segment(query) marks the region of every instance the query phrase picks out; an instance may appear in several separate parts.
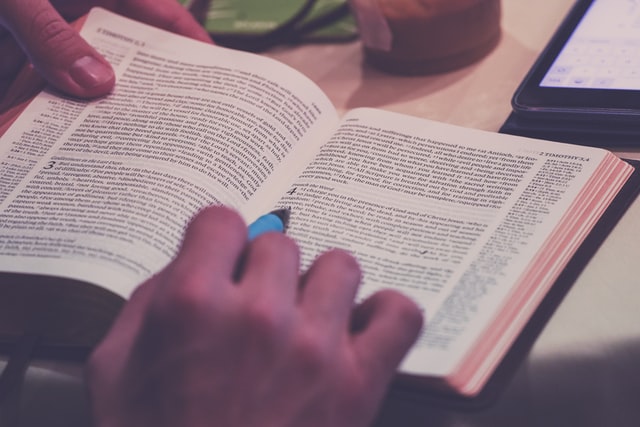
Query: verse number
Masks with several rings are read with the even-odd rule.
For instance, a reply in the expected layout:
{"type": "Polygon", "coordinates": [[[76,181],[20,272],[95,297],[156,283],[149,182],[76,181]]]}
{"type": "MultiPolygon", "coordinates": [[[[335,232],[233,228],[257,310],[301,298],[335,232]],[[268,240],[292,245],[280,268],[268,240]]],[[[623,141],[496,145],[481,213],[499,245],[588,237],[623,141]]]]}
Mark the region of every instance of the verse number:
{"type": "Polygon", "coordinates": [[[290,196],[295,194],[297,189],[297,187],[293,187],[292,189],[286,192],[286,194],[290,195],[290,196]]]}
{"type": "Polygon", "coordinates": [[[43,168],[43,169],[48,170],[53,168],[56,163],[56,161],[49,161],[43,168]]]}

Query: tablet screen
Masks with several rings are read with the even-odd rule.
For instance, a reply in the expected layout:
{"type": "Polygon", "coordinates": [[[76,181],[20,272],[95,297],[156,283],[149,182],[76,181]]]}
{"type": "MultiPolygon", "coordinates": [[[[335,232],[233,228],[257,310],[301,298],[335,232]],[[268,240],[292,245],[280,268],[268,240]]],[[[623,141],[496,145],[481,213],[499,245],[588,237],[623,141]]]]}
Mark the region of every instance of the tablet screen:
{"type": "Polygon", "coordinates": [[[594,0],[576,28],[539,84],[543,87],[597,89],[625,89],[636,90],[640,89],[640,0],[594,0]]]}
{"type": "Polygon", "coordinates": [[[512,102],[515,112],[524,115],[557,119],[582,119],[637,121],[640,116],[640,0],[577,0],[573,7],[514,95],[512,102]]]}

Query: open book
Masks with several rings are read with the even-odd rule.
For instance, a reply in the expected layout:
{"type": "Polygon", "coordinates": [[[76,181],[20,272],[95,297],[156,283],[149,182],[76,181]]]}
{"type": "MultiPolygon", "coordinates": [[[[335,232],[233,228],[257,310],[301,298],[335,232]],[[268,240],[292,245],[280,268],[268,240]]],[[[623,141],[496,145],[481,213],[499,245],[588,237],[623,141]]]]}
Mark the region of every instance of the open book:
{"type": "Polygon", "coordinates": [[[133,288],[172,259],[186,223],[203,205],[226,204],[239,210],[248,222],[276,207],[291,207],[289,234],[302,246],[305,267],[320,252],[333,246],[352,250],[365,270],[359,299],[381,288],[396,288],[423,306],[428,325],[400,369],[427,385],[470,396],[479,392],[567,263],[633,173],[634,168],[607,151],[471,130],[375,109],[356,109],[340,118],[326,96],[309,80],[291,68],[264,57],[207,45],[146,26],[96,8],[83,26],[83,34],[117,68],[118,82],[113,95],[89,103],[64,98],[47,89],[34,99],[0,140],[0,272],[0,335],[8,338],[23,330],[37,329],[49,345],[91,345],[99,338],[133,288]]]}

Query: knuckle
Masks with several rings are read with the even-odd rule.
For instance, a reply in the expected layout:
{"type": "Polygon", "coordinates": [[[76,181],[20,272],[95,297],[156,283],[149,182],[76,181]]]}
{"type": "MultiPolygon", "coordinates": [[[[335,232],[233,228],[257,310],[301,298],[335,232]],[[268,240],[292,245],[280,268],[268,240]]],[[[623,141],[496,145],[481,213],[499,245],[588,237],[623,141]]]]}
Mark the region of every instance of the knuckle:
{"type": "Polygon", "coordinates": [[[51,11],[47,10],[42,10],[33,14],[31,26],[35,31],[36,36],[41,43],[48,44],[63,44],[74,37],[74,32],[68,25],[51,11]]]}
{"type": "Polygon", "coordinates": [[[401,323],[410,326],[409,330],[418,330],[422,327],[423,321],[423,316],[419,307],[409,298],[397,292],[390,290],[381,291],[381,296],[387,298],[389,305],[398,318],[401,323]]]}
{"type": "Polygon", "coordinates": [[[307,377],[316,378],[324,376],[331,371],[331,349],[314,334],[308,333],[299,333],[296,337],[292,346],[292,352],[293,356],[307,377]]]}
{"type": "Polygon", "coordinates": [[[172,14],[172,15],[168,17],[168,23],[167,27],[173,32],[179,32],[180,29],[187,24],[186,15],[184,15],[172,14]]]}
{"type": "MultiPolygon", "coordinates": [[[[196,236],[205,236],[203,235],[215,236],[215,239],[222,241],[237,241],[244,238],[246,227],[242,219],[239,214],[229,208],[217,205],[212,205],[200,210],[191,220],[186,228],[182,244],[184,246],[196,236]]],[[[181,258],[179,253],[178,259],[181,258]]]]}
{"type": "Polygon", "coordinates": [[[242,220],[238,213],[227,207],[220,205],[212,205],[204,208],[197,213],[192,219],[190,226],[198,229],[201,227],[209,227],[211,223],[216,223],[225,224],[227,228],[240,228],[244,229],[244,225],[242,220]]]}
{"type": "Polygon", "coordinates": [[[252,351],[260,354],[264,361],[272,361],[284,352],[289,345],[291,337],[291,322],[286,310],[274,308],[272,304],[268,304],[264,302],[240,302],[229,310],[225,319],[226,329],[236,331],[237,336],[241,336],[241,341],[252,351]]]}
{"type": "Polygon", "coordinates": [[[196,274],[184,272],[178,267],[173,266],[166,271],[166,275],[164,279],[166,291],[159,296],[151,308],[155,316],[174,318],[180,320],[184,323],[192,319],[196,320],[211,310],[209,285],[205,279],[196,274]]]}
{"type": "Polygon", "coordinates": [[[259,248],[262,252],[279,254],[279,256],[296,255],[298,254],[298,249],[297,245],[293,239],[285,235],[286,234],[271,232],[273,233],[267,233],[256,238],[252,245],[256,248],[259,248]]]}
{"type": "Polygon", "coordinates": [[[244,310],[243,317],[248,332],[252,333],[260,337],[272,337],[280,334],[281,331],[285,322],[281,313],[270,304],[258,302],[251,304],[244,310]]]}
{"type": "Polygon", "coordinates": [[[327,252],[327,256],[331,261],[341,265],[344,269],[351,270],[355,272],[360,272],[360,267],[355,257],[348,252],[342,249],[333,249],[327,252]]]}
{"type": "Polygon", "coordinates": [[[361,370],[351,363],[346,355],[340,351],[342,345],[335,343],[331,343],[318,338],[316,333],[302,333],[297,335],[292,350],[292,359],[304,378],[311,383],[318,383],[333,393],[336,400],[342,404],[344,408],[354,408],[362,405],[363,401],[368,399],[369,393],[374,390],[375,382],[363,375],[361,370]]]}

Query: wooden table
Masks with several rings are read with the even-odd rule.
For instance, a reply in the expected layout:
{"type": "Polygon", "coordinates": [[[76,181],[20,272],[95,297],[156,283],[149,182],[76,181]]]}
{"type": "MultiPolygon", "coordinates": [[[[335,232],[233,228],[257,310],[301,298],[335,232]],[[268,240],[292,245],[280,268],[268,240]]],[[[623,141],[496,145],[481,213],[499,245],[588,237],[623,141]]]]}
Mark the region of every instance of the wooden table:
{"type": "MultiPolygon", "coordinates": [[[[496,401],[482,409],[464,410],[393,396],[385,402],[376,425],[380,427],[447,426],[482,427],[486,426],[533,427],[570,426],[591,427],[640,425],[640,302],[640,285],[635,268],[640,251],[640,203],[636,201],[570,290],[504,391],[496,401]]],[[[502,38],[497,48],[483,60],[469,67],[441,75],[421,77],[394,77],[375,70],[362,63],[361,46],[358,42],[277,49],[266,54],[302,71],[321,86],[341,112],[360,106],[377,107],[474,128],[497,131],[510,112],[510,97],[571,5],[572,0],[503,0],[502,38]]],[[[79,368],[76,364],[41,361],[30,369],[24,391],[24,426],[88,426],[88,416],[79,368]]],[[[624,155],[640,159],[640,154],[627,150],[624,155]]]]}

